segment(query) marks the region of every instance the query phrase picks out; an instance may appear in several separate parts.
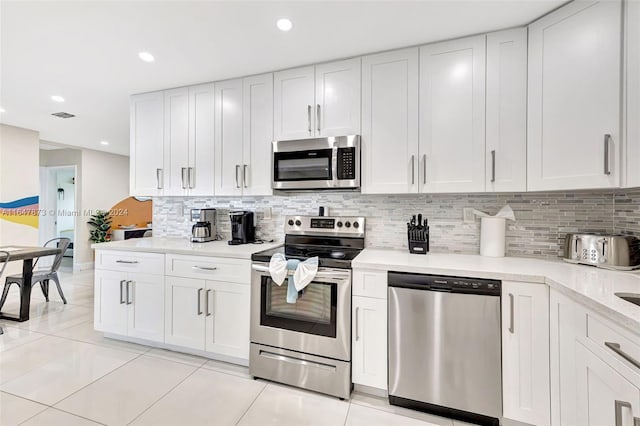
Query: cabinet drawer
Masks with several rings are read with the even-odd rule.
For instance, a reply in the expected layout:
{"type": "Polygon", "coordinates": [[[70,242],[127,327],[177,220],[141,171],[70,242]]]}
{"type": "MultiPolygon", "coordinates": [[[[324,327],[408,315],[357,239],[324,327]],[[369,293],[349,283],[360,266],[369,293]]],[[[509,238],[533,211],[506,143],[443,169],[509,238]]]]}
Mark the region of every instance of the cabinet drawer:
{"type": "Polygon", "coordinates": [[[587,313],[587,324],[586,337],[608,353],[614,359],[629,367],[633,371],[640,377],[640,368],[633,363],[640,363],[640,345],[639,339],[628,336],[623,331],[619,330],[615,326],[608,324],[590,313],[587,313]]]}
{"type": "Polygon", "coordinates": [[[239,283],[249,284],[251,278],[250,261],[237,259],[201,256],[166,255],[166,274],[174,276],[239,283]]]}
{"type": "Polygon", "coordinates": [[[95,265],[95,269],[128,272],[144,273],[158,275],[164,275],[164,254],[137,252],[102,250],[96,250],[95,265]]]}
{"type": "Polygon", "coordinates": [[[353,279],[352,292],[354,296],[360,296],[378,298],[387,300],[387,271],[355,270],[353,272],[353,279]]]}

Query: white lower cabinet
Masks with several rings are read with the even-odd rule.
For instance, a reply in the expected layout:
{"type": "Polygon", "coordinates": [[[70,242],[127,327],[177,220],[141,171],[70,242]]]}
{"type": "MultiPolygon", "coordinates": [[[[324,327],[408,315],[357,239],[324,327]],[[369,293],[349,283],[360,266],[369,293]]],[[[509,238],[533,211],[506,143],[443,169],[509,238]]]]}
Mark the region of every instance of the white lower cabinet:
{"type": "Polygon", "coordinates": [[[207,283],[203,280],[179,277],[167,276],[165,286],[166,290],[165,307],[165,343],[200,350],[205,350],[204,334],[205,330],[205,324],[202,301],[202,297],[207,283]]]}
{"type": "Polygon", "coordinates": [[[550,424],[549,349],[549,290],[547,285],[530,283],[502,281],[502,344],[503,364],[502,368],[503,380],[503,416],[508,419],[541,426],[550,424]]]}
{"type": "Polygon", "coordinates": [[[387,271],[376,271],[361,269],[353,269],[352,300],[352,379],[353,383],[387,391],[387,271]]]}
{"type": "Polygon", "coordinates": [[[94,325],[95,329],[103,332],[123,335],[158,342],[164,342],[164,276],[160,275],[104,270],[97,269],[95,273],[94,314],[94,325]]]}

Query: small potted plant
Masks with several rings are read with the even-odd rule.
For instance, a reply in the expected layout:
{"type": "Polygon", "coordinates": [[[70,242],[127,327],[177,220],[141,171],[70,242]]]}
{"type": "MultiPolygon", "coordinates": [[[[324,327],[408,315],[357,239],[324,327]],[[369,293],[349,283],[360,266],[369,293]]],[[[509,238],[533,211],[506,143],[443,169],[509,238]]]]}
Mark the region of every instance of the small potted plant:
{"type": "Polygon", "coordinates": [[[91,228],[89,240],[95,243],[100,243],[109,241],[110,237],[109,233],[111,226],[111,218],[108,211],[97,210],[95,214],[91,215],[90,220],[87,222],[91,228]]]}

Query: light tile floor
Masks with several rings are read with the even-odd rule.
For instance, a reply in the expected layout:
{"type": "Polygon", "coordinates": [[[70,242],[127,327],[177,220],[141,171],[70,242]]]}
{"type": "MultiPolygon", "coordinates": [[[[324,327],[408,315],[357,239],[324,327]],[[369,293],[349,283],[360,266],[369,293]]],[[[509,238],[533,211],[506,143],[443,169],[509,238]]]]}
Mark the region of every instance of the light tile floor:
{"type": "MultiPolygon", "coordinates": [[[[63,289],[69,303],[65,306],[52,286],[48,304],[36,286],[32,295],[31,319],[24,323],[0,321],[5,333],[0,336],[0,425],[161,425],[173,426],[194,425],[254,425],[259,426],[338,425],[459,426],[463,423],[389,405],[386,399],[356,393],[347,401],[295,388],[251,378],[247,368],[198,357],[105,338],[93,329],[93,271],[60,273],[63,289]]],[[[17,312],[18,292],[14,287],[3,310],[17,312]]]]}

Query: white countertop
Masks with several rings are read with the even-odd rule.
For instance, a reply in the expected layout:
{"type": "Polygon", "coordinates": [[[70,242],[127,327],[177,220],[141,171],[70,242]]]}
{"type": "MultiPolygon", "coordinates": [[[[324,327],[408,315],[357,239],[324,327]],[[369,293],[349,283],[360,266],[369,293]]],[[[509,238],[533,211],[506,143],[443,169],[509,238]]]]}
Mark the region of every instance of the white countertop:
{"type": "Polygon", "coordinates": [[[495,258],[472,255],[433,253],[425,255],[411,254],[404,250],[366,248],[352,262],[353,268],[364,268],[374,270],[384,270],[460,276],[464,277],[487,278],[545,284],[575,299],[595,311],[640,335],[640,307],[617,297],[614,293],[640,293],[640,271],[630,272],[612,271],[584,265],[569,264],[560,260],[556,261],[511,257],[495,258]]]}
{"type": "Polygon", "coordinates": [[[156,253],[224,257],[240,259],[250,259],[252,254],[261,251],[281,246],[283,242],[267,242],[259,244],[229,245],[227,241],[215,241],[203,243],[193,243],[189,240],[185,238],[162,238],[150,237],[148,238],[138,238],[120,241],[116,241],[94,244],[91,247],[97,250],[109,250],[132,251],[156,253]]]}

